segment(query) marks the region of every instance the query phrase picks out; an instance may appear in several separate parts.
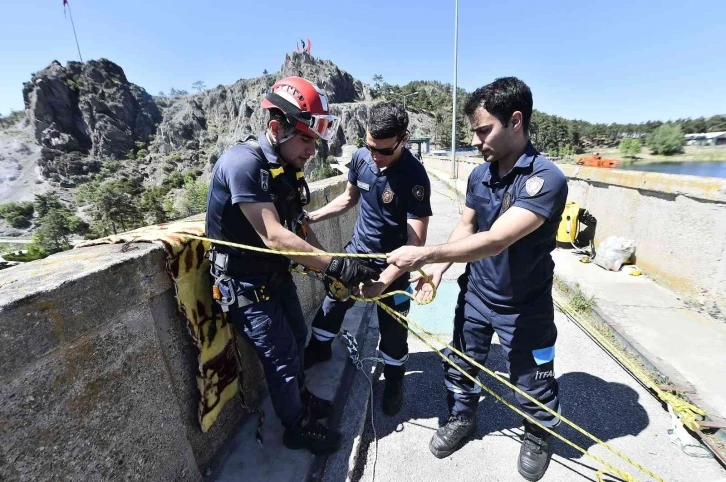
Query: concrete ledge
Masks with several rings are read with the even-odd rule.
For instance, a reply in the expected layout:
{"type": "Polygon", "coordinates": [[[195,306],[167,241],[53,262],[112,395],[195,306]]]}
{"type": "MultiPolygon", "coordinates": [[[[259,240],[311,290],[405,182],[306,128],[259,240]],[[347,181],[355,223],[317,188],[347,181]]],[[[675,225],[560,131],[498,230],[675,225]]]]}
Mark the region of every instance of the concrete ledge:
{"type": "MultiPolygon", "coordinates": [[[[705,399],[698,393],[697,388],[672,365],[673,360],[667,360],[652,354],[642,346],[636,337],[611,316],[596,302],[591,309],[587,318],[595,330],[608,337],[617,350],[627,358],[644,368],[654,381],[661,385],[670,385],[678,387],[684,398],[691,403],[706,411],[707,415],[706,420],[723,422],[720,412],[716,406],[705,399]]],[[[558,282],[555,288],[568,298],[575,294],[577,280],[558,272],[557,277],[558,282]]],[[[726,443],[726,429],[717,429],[714,434],[722,443],[726,443]]],[[[624,366],[613,356],[614,360],[620,364],[626,371],[630,371],[624,366]]],[[[658,400],[658,396],[653,395],[658,400]]]]}
{"type": "MultiPolygon", "coordinates": [[[[164,252],[153,244],[132,244],[124,249],[122,245],[103,245],[73,250],[0,271],[0,380],[0,480],[115,480],[198,481],[220,447],[229,438],[245,414],[238,396],[226,406],[211,431],[202,434],[197,419],[196,357],[183,321],[177,315],[173,287],[164,268],[164,252]]],[[[259,404],[265,393],[264,378],[255,354],[243,340],[239,340],[242,353],[244,399],[250,406],[259,404]]],[[[350,238],[357,213],[353,210],[341,217],[313,227],[323,245],[338,252],[350,238]]],[[[311,184],[311,210],[320,207],[344,191],[346,180],[344,175],[311,184]]],[[[306,313],[316,308],[324,295],[323,287],[310,278],[296,277],[298,293],[306,313]]]]}
{"type": "Polygon", "coordinates": [[[694,199],[722,203],[726,203],[726,180],[718,178],[712,178],[696,176],[666,174],[662,173],[597,168],[563,164],[557,164],[568,179],[576,179],[589,182],[636,189],[653,193],[670,194],[674,196],[687,196],[694,199]]]}

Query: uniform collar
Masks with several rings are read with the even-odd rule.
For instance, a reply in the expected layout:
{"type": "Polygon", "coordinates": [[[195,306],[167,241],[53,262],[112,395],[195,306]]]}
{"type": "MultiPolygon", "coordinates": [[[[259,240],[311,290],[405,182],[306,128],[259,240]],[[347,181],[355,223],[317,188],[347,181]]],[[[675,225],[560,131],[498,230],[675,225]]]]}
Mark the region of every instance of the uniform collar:
{"type": "Polygon", "coordinates": [[[276,164],[280,165],[277,153],[266,137],[266,133],[262,132],[258,137],[258,142],[268,163],[272,164],[276,164]]]}
{"type": "Polygon", "coordinates": [[[513,172],[530,167],[538,154],[538,152],[534,146],[528,141],[525,151],[518,159],[510,172],[500,179],[498,173],[498,162],[490,162],[482,181],[484,184],[490,184],[494,178],[496,182],[500,182],[505,178],[513,174],[513,172]]]}

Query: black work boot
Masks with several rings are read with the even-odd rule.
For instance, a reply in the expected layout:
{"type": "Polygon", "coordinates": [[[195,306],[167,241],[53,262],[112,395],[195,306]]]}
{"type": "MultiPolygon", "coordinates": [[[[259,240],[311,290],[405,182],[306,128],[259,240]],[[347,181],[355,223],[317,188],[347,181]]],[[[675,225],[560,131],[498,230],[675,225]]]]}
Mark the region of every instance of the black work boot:
{"type": "Polygon", "coordinates": [[[308,369],[317,363],[330,360],[332,355],[331,344],[332,346],[332,340],[326,342],[318,340],[313,333],[305,350],[304,357],[304,369],[308,369]]]}
{"type": "Polygon", "coordinates": [[[337,450],[340,446],[342,437],[340,433],[334,430],[328,428],[316,420],[311,416],[310,411],[306,408],[306,413],[296,427],[290,429],[286,427],[283,437],[283,443],[289,449],[293,450],[306,449],[317,455],[331,453],[337,450]]]}
{"type": "Polygon", "coordinates": [[[403,403],[403,377],[393,377],[390,379],[386,377],[383,395],[382,406],[384,414],[388,416],[395,416],[400,410],[403,403]]]}
{"type": "Polygon", "coordinates": [[[320,419],[329,417],[333,412],[333,405],[332,401],[326,400],[316,396],[309,391],[304,385],[301,391],[301,397],[303,405],[310,410],[311,416],[315,419],[320,419]]]}
{"type": "Polygon", "coordinates": [[[459,448],[468,436],[473,435],[476,429],[476,415],[471,419],[465,419],[457,416],[451,415],[446,424],[438,429],[430,441],[429,447],[432,454],[438,458],[443,458],[449,456],[459,448]]]}
{"type": "Polygon", "coordinates": [[[552,436],[542,429],[529,421],[524,420],[524,433],[522,437],[522,444],[519,457],[518,466],[519,473],[526,479],[533,482],[538,480],[543,477],[549,465],[552,454],[552,436]]]}

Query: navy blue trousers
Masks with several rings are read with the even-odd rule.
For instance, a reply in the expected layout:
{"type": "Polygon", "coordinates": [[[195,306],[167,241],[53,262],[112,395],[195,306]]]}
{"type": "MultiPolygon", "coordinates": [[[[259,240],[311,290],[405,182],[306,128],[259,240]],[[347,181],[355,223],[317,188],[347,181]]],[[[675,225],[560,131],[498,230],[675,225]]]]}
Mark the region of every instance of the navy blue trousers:
{"type": "MultiPolygon", "coordinates": [[[[387,379],[404,377],[405,372],[405,364],[408,358],[408,346],[407,342],[408,330],[381,308],[377,306],[377,310],[381,339],[379,348],[380,354],[384,361],[384,374],[387,379]]],[[[347,310],[354,305],[354,300],[340,301],[328,295],[317,312],[312,324],[313,335],[320,341],[330,343],[340,330],[347,310]]],[[[409,313],[410,306],[410,298],[404,295],[398,294],[383,299],[382,303],[405,315],[409,313]]],[[[405,273],[391,284],[384,292],[401,290],[410,292],[409,274],[405,273]]]]}
{"type": "MultiPolygon", "coordinates": [[[[488,356],[493,335],[496,331],[505,355],[511,383],[549,408],[559,413],[560,405],[558,393],[559,389],[554,373],[554,347],[557,337],[551,293],[525,307],[513,308],[495,308],[482,301],[478,296],[466,290],[466,281],[460,279],[461,290],[455,312],[453,341],[451,345],[478,363],[484,365],[488,356]]],[[[448,405],[452,415],[470,419],[474,416],[480,398],[481,388],[448,364],[444,363],[445,378],[448,405]]],[[[522,409],[544,425],[552,427],[558,424],[560,420],[517,393],[516,398],[522,409]]],[[[446,348],[444,354],[452,361],[475,378],[480,370],[446,348]]],[[[498,382],[486,380],[487,386],[498,382]]]]}
{"type": "MultiPolygon", "coordinates": [[[[284,426],[291,428],[298,424],[303,415],[303,407],[300,392],[305,383],[304,364],[302,359],[307,337],[307,327],[297,293],[296,287],[289,272],[272,276],[233,278],[232,282],[237,296],[243,295],[251,289],[266,285],[270,293],[270,300],[253,303],[243,307],[233,305],[229,307],[227,318],[237,331],[254,346],[263,367],[272,404],[276,414],[284,426]]],[[[224,295],[225,286],[221,286],[224,295]]]]}

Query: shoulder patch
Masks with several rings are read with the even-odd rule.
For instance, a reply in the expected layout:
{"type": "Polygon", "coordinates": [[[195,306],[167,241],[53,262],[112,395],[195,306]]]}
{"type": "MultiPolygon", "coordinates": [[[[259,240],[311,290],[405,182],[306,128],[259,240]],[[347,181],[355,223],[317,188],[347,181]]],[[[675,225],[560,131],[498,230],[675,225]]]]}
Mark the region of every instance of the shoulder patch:
{"type": "Polygon", "coordinates": [[[424,187],[420,185],[417,185],[413,187],[412,192],[414,197],[419,201],[423,201],[425,193],[425,191],[424,187]]]}
{"type": "Polygon", "coordinates": [[[545,183],[544,179],[538,176],[533,176],[527,179],[525,187],[527,192],[529,196],[533,196],[539,193],[545,183]]]}
{"type": "Polygon", "coordinates": [[[264,191],[268,191],[269,187],[269,172],[263,169],[260,169],[260,183],[261,187],[264,191]]]}
{"type": "Polygon", "coordinates": [[[390,187],[386,187],[382,195],[382,201],[387,204],[391,202],[393,200],[394,194],[394,193],[390,187]]]}

